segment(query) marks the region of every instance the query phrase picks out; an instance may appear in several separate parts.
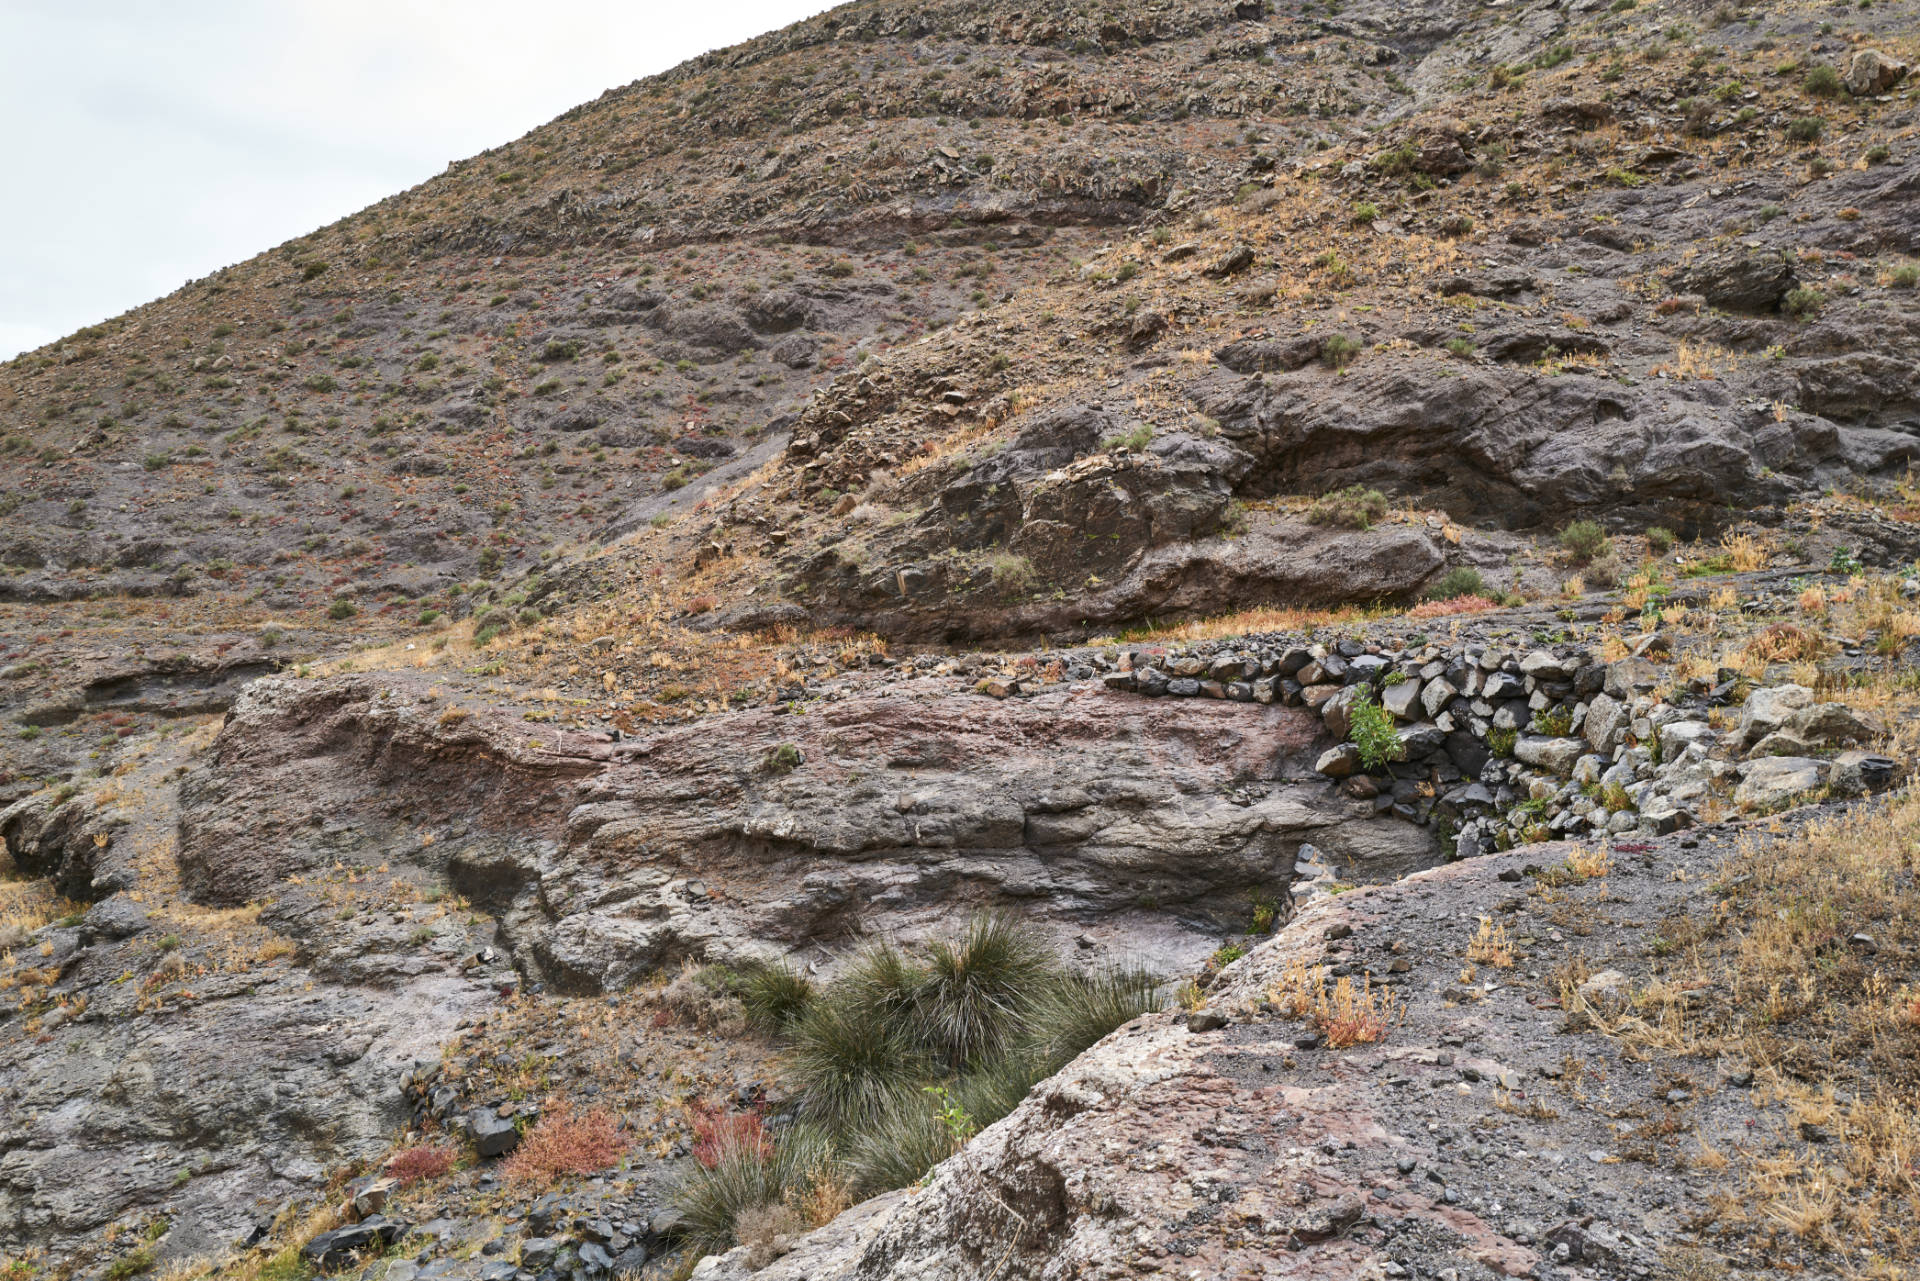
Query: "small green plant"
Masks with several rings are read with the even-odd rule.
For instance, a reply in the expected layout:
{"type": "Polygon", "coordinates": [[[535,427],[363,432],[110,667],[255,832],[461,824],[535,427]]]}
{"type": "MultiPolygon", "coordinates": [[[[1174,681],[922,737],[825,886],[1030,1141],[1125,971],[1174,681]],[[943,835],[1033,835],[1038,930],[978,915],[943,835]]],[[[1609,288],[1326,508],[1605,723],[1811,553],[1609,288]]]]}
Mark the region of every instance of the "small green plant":
{"type": "Polygon", "coordinates": [[[781,774],[789,773],[803,763],[804,759],[802,751],[795,743],[783,742],[770,750],[765,758],[764,767],[768,773],[781,774]]]}
{"type": "Polygon", "coordinates": [[[1824,130],[1824,122],[1818,117],[1799,117],[1789,123],[1785,129],[1789,140],[1805,144],[1812,144],[1820,138],[1824,130]]]}
{"type": "Polygon", "coordinates": [[[1446,344],[1446,348],[1452,355],[1462,358],[1468,358],[1474,355],[1476,351],[1475,345],[1471,340],[1464,337],[1458,337],[1449,340],[1446,344]]]}
{"type": "Polygon", "coordinates": [[[1832,66],[1822,65],[1811,69],[1804,78],[1802,87],[1809,95],[1822,98],[1833,98],[1839,95],[1843,87],[1840,76],[1832,66]]]}
{"type": "Polygon", "coordinates": [[[105,1281],[127,1281],[127,1279],[150,1270],[155,1264],[155,1252],[149,1244],[115,1259],[106,1269],[104,1273],[105,1281]]]}
{"type": "Polygon", "coordinates": [[[1518,736],[1518,730],[1495,727],[1488,730],[1487,745],[1494,756],[1502,758],[1511,758],[1518,736]]]}
{"type": "Polygon", "coordinates": [[[338,621],[354,617],[358,612],[357,606],[352,602],[344,598],[337,598],[329,604],[327,613],[329,618],[338,621]]]}
{"type": "Polygon", "coordinates": [[[1322,345],[1321,360],[1328,368],[1343,369],[1353,361],[1362,350],[1362,345],[1358,340],[1346,335],[1337,333],[1328,336],[1322,345]]]}
{"type": "Polygon", "coordinates": [[[1354,206],[1352,212],[1352,221],[1358,225],[1370,225],[1380,217],[1380,210],[1373,202],[1361,201],[1354,206]]]}
{"type": "Polygon", "coordinates": [[[1801,286],[1789,291],[1782,301],[1783,308],[1790,314],[1798,318],[1805,319],[1818,314],[1825,302],[1824,293],[1811,287],[1801,286]]]}
{"type": "Polygon", "coordinates": [[[1903,289],[1913,289],[1920,285],[1920,268],[1913,265],[1903,265],[1892,272],[1889,278],[1889,282],[1892,287],[1903,289]]]}
{"type": "Polygon", "coordinates": [[[1207,968],[1216,973],[1246,955],[1247,950],[1243,945],[1228,943],[1219,948],[1209,957],[1207,968]]]}
{"type": "Polygon", "coordinates": [[[1313,524],[1338,526],[1361,530],[1368,529],[1387,514],[1386,496],[1379,491],[1357,484],[1323,496],[1315,501],[1308,509],[1307,518],[1313,524]]]}
{"type": "Polygon", "coordinates": [[[1532,720],[1532,727],[1535,733],[1557,738],[1569,736],[1572,728],[1573,712],[1571,708],[1561,705],[1536,713],[1532,720]]]}
{"type": "Polygon", "coordinates": [[[1142,423],[1125,433],[1117,433],[1105,439],[1100,446],[1104,452],[1111,452],[1120,449],[1136,452],[1143,451],[1153,438],[1154,430],[1151,424],[1142,423]]]}
{"type": "Polygon", "coordinates": [[[1603,528],[1597,522],[1581,518],[1570,523],[1561,530],[1558,540],[1562,548],[1570,554],[1576,563],[1585,564],[1604,554],[1611,546],[1603,528]]]}
{"type": "Polygon", "coordinates": [[[1031,588],[1032,566],[1027,557],[1009,552],[1002,552],[991,557],[988,563],[993,585],[997,592],[1004,597],[1016,597],[1031,588]]]}
{"type": "Polygon", "coordinates": [[[1370,771],[1381,769],[1403,755],[1404,749],[1394,725],[1393,715],[1382,707],[1367,687],[1361,685],[1349,708],[1349,740],[1354,744],[1363,767],[1370,771]]]}
{"type": "Polygon", "coordinates": [[[1490,592],[1479,570],[1466,566],[1452,568],[1427,590],[1426,595],[1428,599],[1439,601],[1452,600],[1468,596],[1487,597],[1490,592]]]}
{"type": "Polygon", "coordinates": [[[1645,532],[1650,551],[1657,555],[1664,555],[1670,551],[1675,544],[1676,538],[1674,532],[1662,526],[1652,526],[1645,532]]]}
{"type": "Polygon", "coordinates": [[[1851,575],[1861,573],[1864,566],[1851,548],[1841,544],[1835,548],[1830,559],[1829,570],[1836,573],[1851,575]]]}

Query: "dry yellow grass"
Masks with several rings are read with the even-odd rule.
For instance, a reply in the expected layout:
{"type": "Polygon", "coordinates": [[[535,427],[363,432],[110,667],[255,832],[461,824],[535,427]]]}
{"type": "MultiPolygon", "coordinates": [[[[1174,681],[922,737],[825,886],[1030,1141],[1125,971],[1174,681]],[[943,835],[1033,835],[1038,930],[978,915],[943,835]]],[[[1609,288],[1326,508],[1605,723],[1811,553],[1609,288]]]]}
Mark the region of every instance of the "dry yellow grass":
{"type": "Polygon", "coordinates": [[[1475,934],[1469,942],[1466,954],[1469,960],[1498,968],[1512,968],[1515,959],[1513,946],[1503,927],[1497,924],[1489,916],[1482,916],[1475,934]]]}
{"type": "Polygon", "coordinates": [[[1269,631],[1293,631],[1310,632],[1318,628],[1343,626],[1388,616],[1389,611],[1354,607],[1344,607],[1330,610],[1299,607],[1267,606],[1177,624],[1151,625],[1122,633],[1123,641],[1148,643],[1227,638],[1269,631]]]}
{"type": "MultiPolygon", "coordinates": [[[[1920,1264],[1920,945],[1920,796],[1906,795],[1814,823],[1796,836],[1750,835],[1718,877],[1727,890],[1708,913],[1663,925],[1680,963],[1636,990],[1622,1010],[1589,1010],[1578,996],[1576,973],[1561,977],[1562,999],[1620,1042],[1629,1057],[1716,1056],[1751,1063],[1765,1124],[1741,1155],[1739,1191],[1713,1198],[1710,1230],[1767,1258],[1785,1242],[1816,1255],[1843,1250],[1876,1256],[1897,1275],[1920,1264]],[[1815,1126],[1829,1141],[1807,1145],[1815,1126]]],[[[1727,1157],[1704,1150],[1699,1165],[1725,1165],[1727,1157]]]]}
{"type": "Polygon", "coordinates": [[[1383,1040],[1393,1025],[1404,1018],[1405,1003],[1396,1002],[1390,987],[1373,988],[1370,976],[1364,976],[1357,985],[1351,977],[1340,977],[1329,987],[1327,968],[1295,961],[1283,972],[1279,980],[1267,989],[1266,998],[1282,1015],[1308,1020],[1326,1036],[1328,1046],[1335,1049],[1383,1040]]]}

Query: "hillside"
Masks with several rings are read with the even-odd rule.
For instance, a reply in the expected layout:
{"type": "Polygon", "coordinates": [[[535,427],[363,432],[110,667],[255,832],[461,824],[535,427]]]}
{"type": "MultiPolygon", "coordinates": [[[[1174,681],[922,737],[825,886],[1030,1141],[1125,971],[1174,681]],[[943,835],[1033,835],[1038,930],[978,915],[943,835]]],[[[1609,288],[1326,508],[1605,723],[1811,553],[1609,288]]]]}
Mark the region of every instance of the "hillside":
{"type": "Polygon", "coordinates": [[[44,1278],[436,1281],[1202,1276],[1904,1277],[1920,1264],[1915,758],[1920,675],[1920,4],[1170,0],[1061,6],[862,0],[616,91],[337,223],[0,367],[0,1101],[0,1273],[44,1278]]]}

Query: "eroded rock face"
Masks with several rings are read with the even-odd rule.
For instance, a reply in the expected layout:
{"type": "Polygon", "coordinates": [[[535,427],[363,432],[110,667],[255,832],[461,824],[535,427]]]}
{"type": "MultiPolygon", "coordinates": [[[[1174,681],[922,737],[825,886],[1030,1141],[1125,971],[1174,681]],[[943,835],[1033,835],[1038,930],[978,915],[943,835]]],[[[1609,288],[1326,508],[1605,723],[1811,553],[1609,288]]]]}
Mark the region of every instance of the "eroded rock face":
{"type": "Polygon", "coordinates": [[[134,885],[124,851],[114,849],[115,836],[125,819],[100,814],[89,798],[82,796],[63,798],[55,792],[37,792],[0,812],[0,837],[4,837],[6,851],[18,871],[29,876],[46,876],[63,897],[90,902],[134,885]]]}
{"type": "Polygon", "coordinates": [[[1087,684],[1002,704],[932,685],[829,704],[802,717],[749,711],[618,745],[473,718],[441,723],[440,709],[414,689],[352,678],[329,682],[260,681],[235,705],[207,773],[184,790],[180,862],[190,891],[207,902],[239,902],[294,874],[337,859],[426,865],[497,915],[523,969],[565,990],[616,988],[688,956],[716,959],[849,941],[878,930],[912,934],[985,906],[1016,906],[1059,932],[1168,967],[1195,962],[1217,942],[1203,921],[1238,919],[1252,890],[1284,899],[1300,845],[1307,841],[1363,879],[1393,876],[1433,861],[1432,836],[1309,785],[1274,781],[1304,774],[1319,721],[1299,709],[1152,705],[1087,684]]]}

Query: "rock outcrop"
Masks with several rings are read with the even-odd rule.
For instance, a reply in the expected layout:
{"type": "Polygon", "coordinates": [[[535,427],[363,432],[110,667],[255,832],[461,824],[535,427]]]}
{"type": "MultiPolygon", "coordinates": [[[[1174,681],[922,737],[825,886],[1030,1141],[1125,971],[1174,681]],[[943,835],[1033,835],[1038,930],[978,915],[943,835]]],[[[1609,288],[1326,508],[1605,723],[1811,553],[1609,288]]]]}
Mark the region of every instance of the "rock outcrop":
{"type": "Polygon", "coordinates": [[[190,891],[203,902],[236,904],[337,860],[427,868],[497,915],[518,962],[531,977],[573,992],[622,987],[688,957],[718,960],[851,943],[874,933],[913,934],[983,907],[1017,906],[1063,936],[1169,968],[1193,964],[1216,944],[1207,923],[1240,919],[1254,893],[1285,902],[1303,842],[1364,880],[1395,876],[1438,859],[1432,836],[1304,781],[1319,720],[1299,710],[1194,704],[1158,709],[1083,681],[1031,699],[994,702],[933,682],[823,705],[798,716],[752,710],[618,743],[447,713],[417,686],[370,678],[258,681],[235,705],[206,772],[184,787],[179,864],[190,891]]]}

